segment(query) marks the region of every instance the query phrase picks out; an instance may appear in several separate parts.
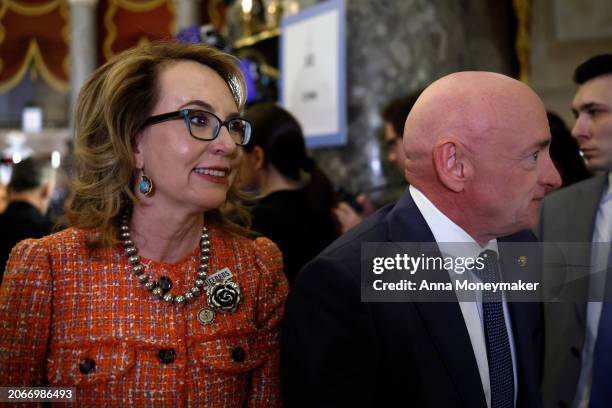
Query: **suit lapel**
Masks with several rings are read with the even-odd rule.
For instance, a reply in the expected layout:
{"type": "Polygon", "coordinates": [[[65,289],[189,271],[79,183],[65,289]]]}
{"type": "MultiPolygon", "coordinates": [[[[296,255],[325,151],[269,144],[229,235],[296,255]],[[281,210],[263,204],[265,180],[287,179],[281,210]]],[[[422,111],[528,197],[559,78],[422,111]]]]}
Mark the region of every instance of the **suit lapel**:
{"type": "Polygon", "coordinates": [[[541,313],[536,309],[540,306],[534,303],[516,302],[508,302],[508,308],[512,325],[514,345],[516,353],[518,394],[517,395],[517,406],[524,407],[533,405],[540,398],[536,386],[539,382],[538,356],[534,347],[534,338],[536,334],[529,323],[528,318],[532,318],[535,313],[541,313]]]}
{"type": "MultiPolygon", "coordinates": [[[[415,302],[414,305],[438,352],[458,393],[466,406],[486,408],[486,401],[478,368],[469,336],[457,299],[453,296],[454,302],[415,302]]],[[[388,215],[387,220],[389,227],[389,242],[435,242],[434,237],[426,222],[407,190],[402,197],[388,215]]],[[[431,271],[432,280],[451,282],[446,270],[431,271]]],[[[398,303],[398,307],[409,307],[405,304],[398,303]]]]}
{"type": "MultiPolygon", "coordinates": [[[[541,307],[539,303],[521,302],[507,302],[508,311],[511,324],[516,359],[517,381],[518,392],[516,405],[522,407],[539,406],[536,402],[540,399],[536,384],[539,384],[538,352],[534,347],[534,341],[537,336],[537,330],[542,327],[541,307]]],[[[524,232],[507,237],[498,238],[500,257],[500,265],[503,274],[517,272],[516,268],[517,262],[515,249],[502,245],[507,242],[526,243],[535,241],[535,237],[530,233],[524,232]]],[[[538,256],[525,248],[525,253],[529,270],[525,272],[520,272],[530,277],[536,276],[536,269],[540,263],[536,260],[538,256]]]]}
{"type": "Polygon", "coordinates": [[[599,176],[582,185],[576,192],[576,197],[567,203],[567,230],[571,231],[572,237],[571,241],[578,242],[591,242],[597,211],[607,176],[599,176]]]}
{"type": "MultiPolygon", "coordinates": [[[[607,178],[606,176],[600,176],[594,178],[577,190],[575,199],[569,201],[567,213],[568,227],[567,231],[571,231],[573,238],[569,241],[580,242],[591,242],[599,203],[607,178]]],[[[584,300],[580,300],[588,298],[585,292],[584,297],[578,295],[574,303],[577,316],[579,320],[579,324],[584,328],[586,317],[586,308],[584,300]]],[[[581,259],[576,260],[582,265],[590,265],[590,252],[585,249],[581,255],[581,259]]],[[[584,290],[588,291],[588,285],[586,285],[584,290]]]]}

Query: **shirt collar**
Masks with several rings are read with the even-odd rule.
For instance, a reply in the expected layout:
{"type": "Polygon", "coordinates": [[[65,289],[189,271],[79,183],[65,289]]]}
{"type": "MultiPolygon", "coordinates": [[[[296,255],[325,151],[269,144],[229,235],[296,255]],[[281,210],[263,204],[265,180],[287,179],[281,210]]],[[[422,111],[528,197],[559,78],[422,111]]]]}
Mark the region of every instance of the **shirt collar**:
{"type": "Polygon", "coordinates": [[[490,240],[483,248],[464,230],[452,221],[431,202],[422,192],[410,184],[409,191],[415,203],[433,234],[443,256],[447,255],[454,258],[461,257],[476,257],[483,251],[489,249],[498,253],[498,248],[496,239],[490,240]],[[456,243],[466,243],[461,245],[456,245],[456,243]]]}

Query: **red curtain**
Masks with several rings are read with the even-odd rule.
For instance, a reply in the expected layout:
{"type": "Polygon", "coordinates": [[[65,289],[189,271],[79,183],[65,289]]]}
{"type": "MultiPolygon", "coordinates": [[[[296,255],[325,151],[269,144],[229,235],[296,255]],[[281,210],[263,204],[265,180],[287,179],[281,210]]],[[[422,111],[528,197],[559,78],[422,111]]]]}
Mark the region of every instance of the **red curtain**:
{"type": "Polygon", "coordinates": [[[157,40],[170,40],[174,38],[175,28],[175,17],[174,2],[170,0],[100,0],[98,11],[99,31],[98,40],[99,62],[103,63],[122,51],[142,43],[157,40]]]}
{"type": "Polygon", "coordinates": [[[6,92],[17,86],[31,66],[33,75],[40,74],[48,84],[59,91],[66,92],[68,88],[69,54],[68,37],[68,5],[66,0],[2,0],[0,7],[0,92],[6,92]]]}

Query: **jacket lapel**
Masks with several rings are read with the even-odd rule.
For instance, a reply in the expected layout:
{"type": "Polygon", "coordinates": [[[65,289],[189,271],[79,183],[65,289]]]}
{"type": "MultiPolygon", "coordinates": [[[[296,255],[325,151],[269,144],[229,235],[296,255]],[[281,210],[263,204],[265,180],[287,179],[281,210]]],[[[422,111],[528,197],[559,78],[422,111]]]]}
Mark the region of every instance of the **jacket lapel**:
{"type": "MultiPolygon", "coordinates": [[[[540,371],[539,364],[541,353],[538,335],[542,335],[542,311],[540,303],[524,302],[507,302],[510,318],[516,358],[517,382],[518,391],[517,396],[517,407],[539,406],[540,397],[537,385],[540,381],[540,371]]],[[[529,277],[537,276],[540,263],[537,259],[537,251],[533,251],[534,247],[526,248],[510,247],[502,245],[508,242],[523,243],[536,242],[535,236],[528,232],[522,232],[511,236],[498,238],[500,254],[500,265],[503,274],[512,273],[517,273],[517,253],[526,255],[528,271],[522,273],[529,277]]]]}
{"type": "MultiPolygon", "coordinates": [[[[599,203],[607,177],[605,176],[600,176],[594,178],[577,190],[575,199],[568,202],[567,215],[567,221],[568,231],[571,231],[572,237],[571,241],[578,242],[591,242],[593,233],[596,215],[599,203]]],[[[587,258],[587,262],[591,261],[587,258]]]]}
{"type": "MultiPolygon", "coordinates": [[[[466,406],[486,408],[486,402],[478,368],[469,336],[457,298],[453,294],[451,302],[415,302],[414,304],[442,360],[445,364],[450,378],[466,406]]],[[[389,234],[388,238],[390,242],[435,242],[434,236],[407,189],[402,197],[388,215],[389,234]]],[[[445,269],[430,271],[432,281],[451,281],[445,269]]],[[[399,302],[397,307],[408,307],[399,302]]],[[[441,256],[438,250],[437,255],[441,256]]]]}
{"type": "Polygon", "coordinates": [[[540,360],[534,346],[538,334],[534,332],[534,326],[529,324],[528,317],[533,318],[534,313],[539,314],[540,304],[520,302],[509,302],[508,305],[513,332],[513,337],[516,354],[517,366],[517,383],[518,387],[517,400],[517,407],[539,406],[536,402],[540,400],[539,392],[536,385],[540,382],[540,377],[538,364],[540,360]]]}
{"type": "MultiPolygon", "coordinates": [[[[572,237],[569,241],[578,242],[591,242],[599,203],[607,178],[606,176],[601,176],[591,179],[589,183],[585,183],[576,193],[576,198],[572,200],[568,203],[567,215],[568,225],[567,231],[571,231],[572,237]]],[[[586,306],[584,301],[587,297],[586,292],[584,296],[576,296],[575,305],[575,310],[581,326],[584,327],[586,318],[586,306]]],[[[580,256],[581,259],[575,260],[581,265],[590,265],[590,251],[585,247],[580,256]]],[[[585,290],[588,291],[588,284],[585,284],[585,290]]]]}

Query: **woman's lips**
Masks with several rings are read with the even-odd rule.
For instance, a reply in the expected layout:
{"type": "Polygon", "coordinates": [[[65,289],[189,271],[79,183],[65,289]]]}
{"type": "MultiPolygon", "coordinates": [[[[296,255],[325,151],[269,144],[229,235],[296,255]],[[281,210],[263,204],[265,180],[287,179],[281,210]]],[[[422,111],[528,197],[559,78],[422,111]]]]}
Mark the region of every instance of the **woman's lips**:
{"type": "Polygon", "coordinates": [[[226,168],[217,168],[210,167],[206,168],[197,168],[193,169],[193,172],[200,177],[210,182],[217,184],[228,184],[229,180],[230,169],[226,168]]]}

